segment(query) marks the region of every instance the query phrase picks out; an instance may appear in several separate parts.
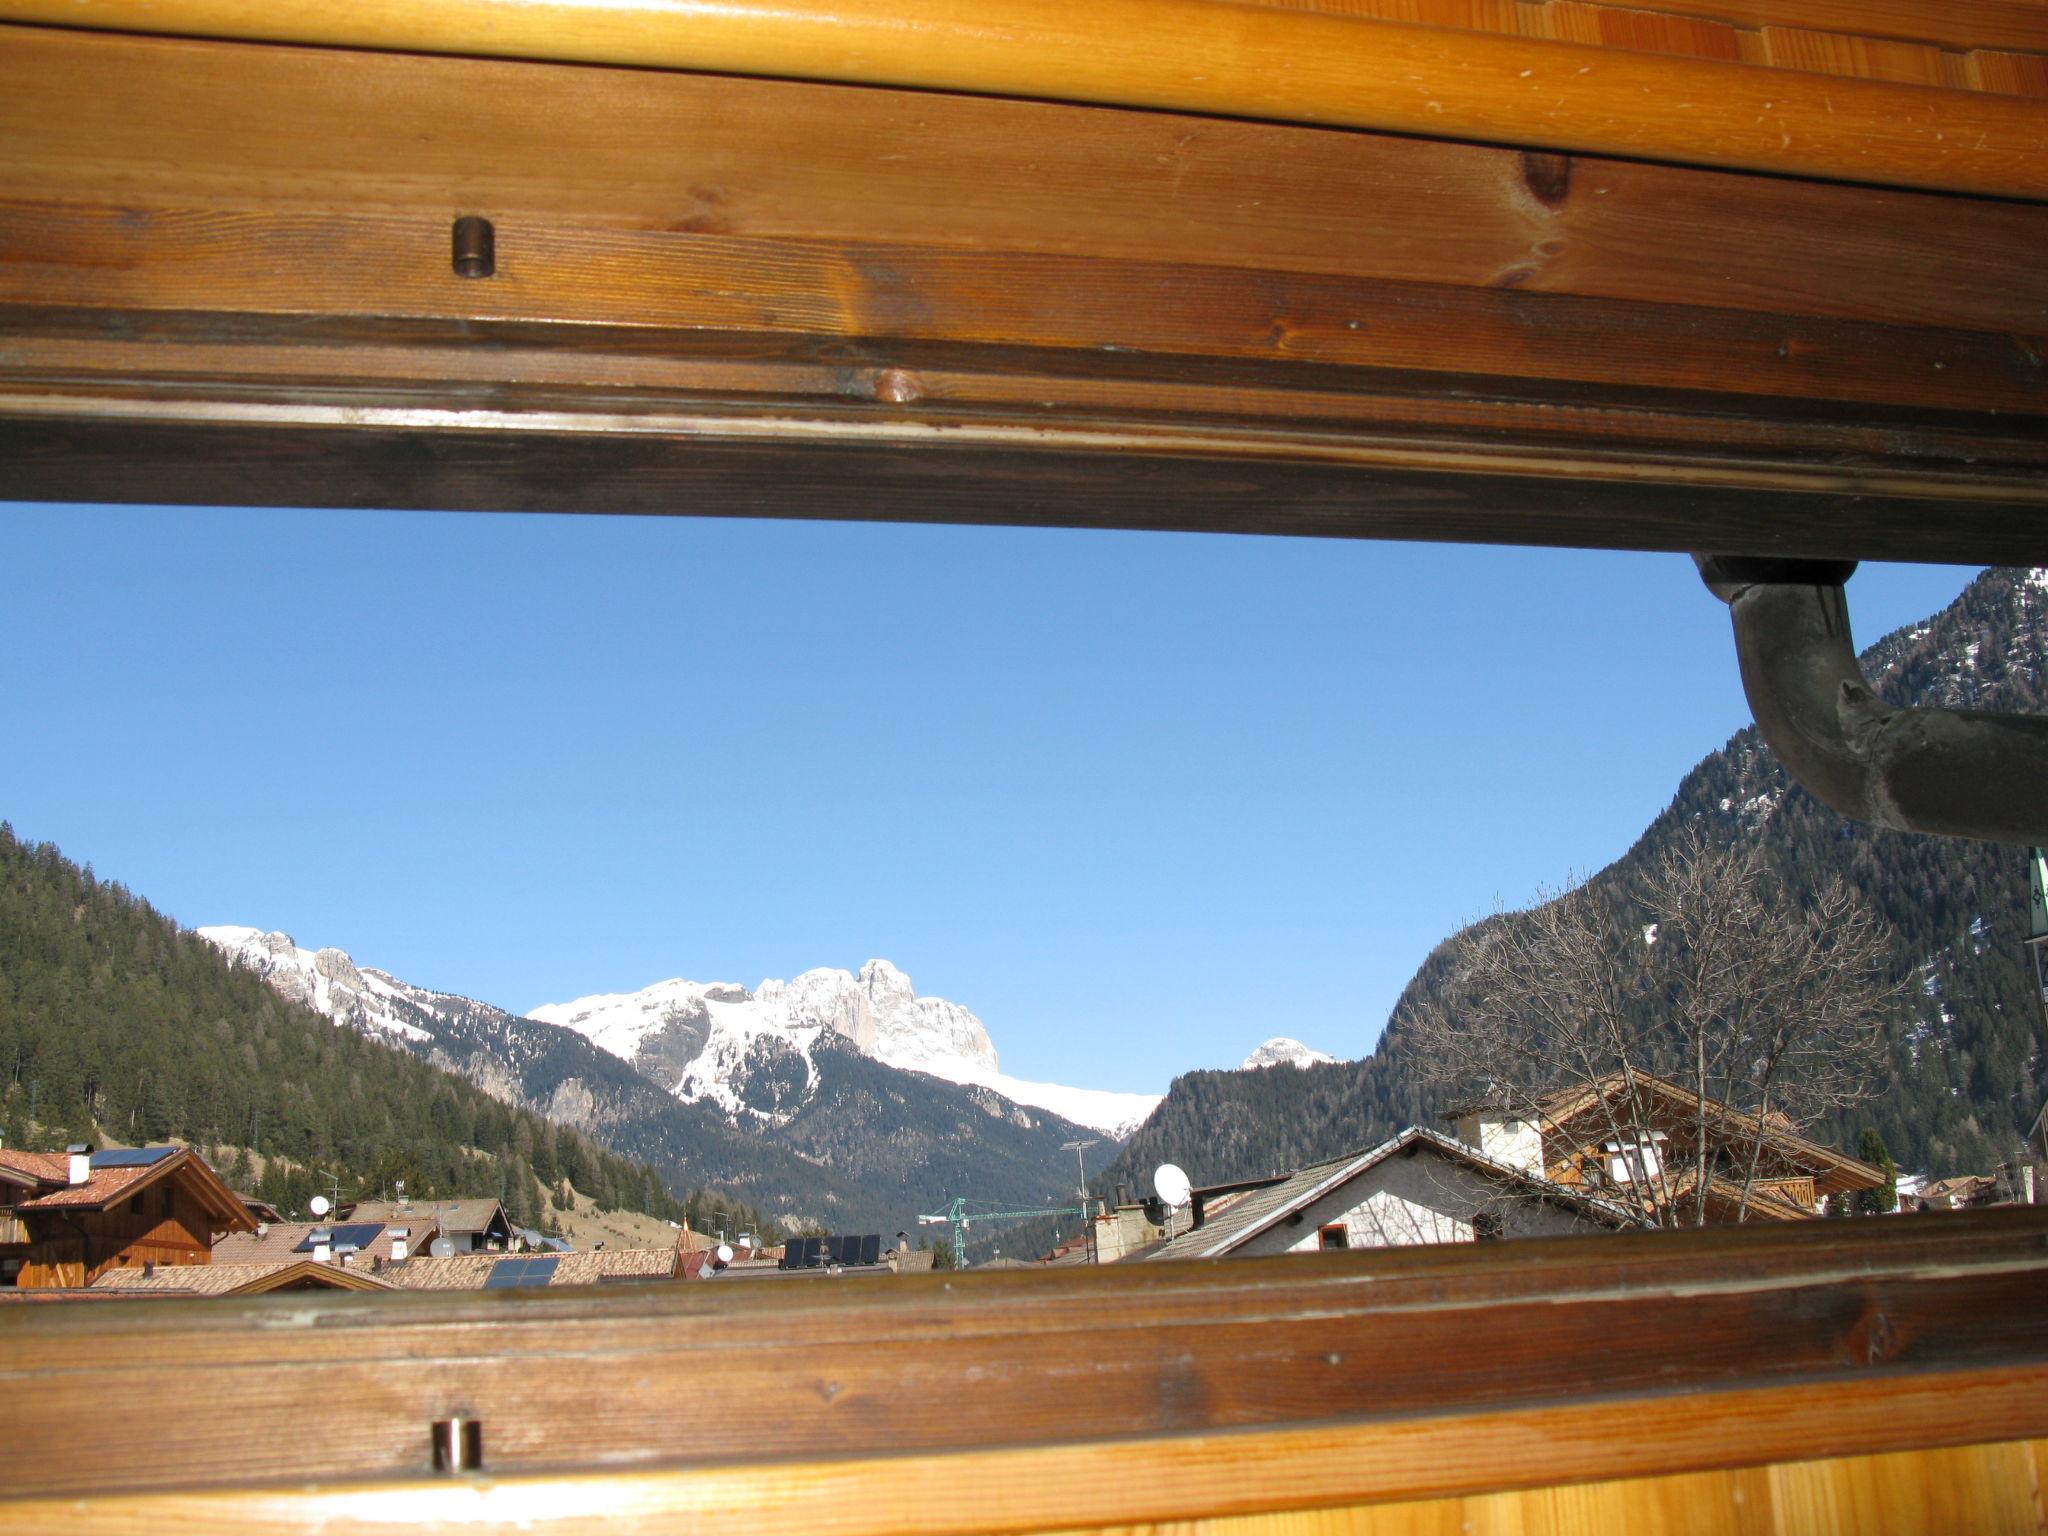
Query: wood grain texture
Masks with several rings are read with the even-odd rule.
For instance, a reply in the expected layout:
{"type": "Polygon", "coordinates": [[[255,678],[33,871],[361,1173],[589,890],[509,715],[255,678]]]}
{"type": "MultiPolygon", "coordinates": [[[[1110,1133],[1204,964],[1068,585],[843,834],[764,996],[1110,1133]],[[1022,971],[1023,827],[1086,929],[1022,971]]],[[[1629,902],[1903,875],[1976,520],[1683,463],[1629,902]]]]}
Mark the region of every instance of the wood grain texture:
{"type": "Polygon", "coordinates": [[[0,305],[547,322],[896,340],[942,340],[1087,352],[1191,356],[1853,402],[1940,411],[2048,414],[2048,366],[2037,341],[2020,336],[1523,293],[1519,288],[1469,288],[1020,253],[587,229],[506,219],[497,234],[497,277],[468,283],[448,272],[446,221],[425,217],[42,207],[0,203],[0,249],[33,253],[33,261],[0,264],[0,305]]]}
{"type": "Polygon", "coordinates": [[[11,1495],[106,1493],[223,1476],[245,1483],[303,1475],[303,1446],[268,1426],[318,1422],[325,1467],[352,1477],[404,1477],[425,1471],[427,1420],[451,1413],[482,1419],[493,1476],[561,1469],[973,1452],[993,1444],[1046,1447],[1350,1423],[1386,1437],[1368,1481],[1336,1455],[1316,1500],[1423,1495],[1530,1481],[1534,1446],[1578,1454],[1579,1473],[1657,1471],[2048,1432],[2048,1322],[2033,1303],[2048,1272],[2048,1213],[2020,1211],[1925,1219],[1869,1245],[1817,1223],[1799,1231],[1530,1241],[1449,1251],[1112,1267],[1093,1272],[629,1288],[578,1293],[278,1297],[121,1307],[35,1307],[13,1318],[0,1380],[1,1490],[11,1495]],[[112,1395],[151,1429],[110,1466],[72,1428],[112,1395]],[[1702,1394],[1743,1393],[1744,1437],[1681,1435],[1702,1394]],[[1397,1458],[1398,1443],[1457,1417],[1494,1421],[1500,1435],[1397,1458]],[[196,1372],[235,1414],[183,1412],[196,1372]],[[1611,1431],[1618,1399],[1640,1431],[1621,1447],[1611,1431]]]}
{"type": "Polygon", "coordinates": [[[2041,1443],[1957,1441],[1972,1428],[2003,1418],[2007,1434],[2038,1434],[2041,1371],[2008,1370],[1800,1390],[1713,1390],[1689,1399],[1614,1399],[1592,1404],[1277,1431],[704,1468],[341,1483],[0,1500],[11,1529],[71,1533],[225,1533],[373,1529],[397,1533],[513,1527],[523,1531],[718,1532],[800,1529],[824,1536],[1046,1530],[1218,1532],[1220,1536],[1329,1536],[1347,1532],[1599,1536],[1618,1531],[1736,1536],[1844,1531],[2033,1536],[2041,1443]]]}
{"type": "MultiPolygon", "coordinates": [[[[2048,9],[2034,0],[1636,0],[1598,8],[1678,19],[1719,22],[1750,33],[1780,27],[1873,39],[1928,44],[1960,52],[1982,47],[2048,52],[2048,9]]],[[[1553,36],[1549,0],[1525,0],[1519,4],[1497,4],[1484,0],[1239,0],[1246,3],[1445,26],[1553,36]]],[[[1683,42],[1685,34],[1674,31],[1666,39],[1683,42]]]]}
{"type": "Polygon", "coordinates": [[[0,26],[0,195],[17,202],[236,212],[487,214],[502,221],[627,231],[1019,252],[1476,286],[2037,334],[2048,330],[2048,208],[1590,159],[1558,162],[1477,146],[1149,113],[624,70],[122,38],[0,26]]]}
{"type": "Polygon", "coordinates": [[[961,91],[1328,125],[2021,198],[2048,199],[2048,107],[2031,99],[1855,79],[1803,84],[1800,76],[1745,64],[1199,0],[1099,0],[1083,8],[1042,0],[716,0],[365,0],[343,7],[289,0],[0,0],[0,18],[46,24],[375,49],[523,57],[961,91]]]}

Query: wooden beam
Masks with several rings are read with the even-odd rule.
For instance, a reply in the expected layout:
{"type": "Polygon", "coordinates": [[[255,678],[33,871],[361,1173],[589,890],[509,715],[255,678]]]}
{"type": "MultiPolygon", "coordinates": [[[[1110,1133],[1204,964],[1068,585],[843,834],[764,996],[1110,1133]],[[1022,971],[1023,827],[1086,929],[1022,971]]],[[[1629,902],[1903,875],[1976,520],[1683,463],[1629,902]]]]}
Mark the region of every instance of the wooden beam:
{"type": "Polygon", "coordinates": [[[365,0],[341,7],[304,0],[0,0],[0,18],[53,25],[375,49],[518,57],[949,90],[1367,129],[2000,196],[2048,199],[2048,102],[1871,80],[1797,76],[1737,63],[1622,51],[1299,11],[1188,0],[854,0],[365,0]]]}
{"type": "Polygon", "coordinates": [[[397,1536],[473,1528],[582,1533],[597,1525],[620,1536],[796,1530],[828,1536],[1114,1529],[1123,1536],[1155,1522],[1226,1536],[1233,1518],[1294,1510],[1319,1511],[1299,1526],[1260,1520],[1253,1533],[1470,1530],[1450,1502],[1527,1488],[1537,1529],[1594,1535],[1646,1526],[1560,1485],[1601,1481],[1638,1520],[1686,1507],[1690,1533],[1818,1529],[1798,1522],[1799,1495],[1836,1503],[1845,1492],[1895,1508],[1933,1505],[1957,1524],[1903,1529],[2031,1531],[2039,1473],[2023,1435],[2038,1434],[2048,1373],[2037,1366],[1824,1389],[1710,1390],[1689,1398],[1612,1398],[1597,1404],[1364,1424],[1031,1448],[699,1468],[395,1480],[352,1485],[317,1473],[283,1487],[114,1493],[88,1498],[0,1500],[12,1528],[84,1536],[231,1536],[363,1528],[397,1536]],[[1791,1481],[1787,1524],[1766,1524],[1780,1481],[1791,1481]],[[1959,1442],[1953,1436],[1976,1434],[2003,1413],[2002,1443],[1959,1442]],[[1685,1472],[1769,1470],[1688,1487],[1685,1472]],[[1846,1445],[1913,1451],[1842,1456],[1846,1445]],[[1579,1515],[1559,1517],[1561,1496],[1579,1515]]]}
{"type": "MultiPolygon", "coordinates": [[[[616,69],[176,41],[0,26],[0,197],[28,205],[100,206],[200,228],[204,212],[307,217],[484,214],[507,224],[505,254],[519,275],[519,226],[1080,257],[1476,287],[2034,335],[2048,332],[2048,207],[1505,150],[1433,140],[1060,105],[616,69]]],[[[133,240],[101,272],[132,295],[150,279],[133,240]]],[[[26,279],[27,230],[9,241],[11,286],[26,279]]],[[[273,253],[243,244],[244,276],[260,279],[273,253]]],[[[471,303],[493,300],[492,284],[474,284],[471,303]]]]}
{"type": "MultiPolygon", "coordinates": [[[[980,1454],[993,1444],[1057,1452],[1150,1441],[1170,1461],[1178,1437],[1242,1435],[1275,1434],[1274,1455],[1308,1453],[1325,1426],[1346,1427],[1323,1451],[1321,1499],[1396,1497],[1626,1472],[2048,1434],[2048,1321],[2035,1303],[2048,1272],[2048,1212],[2014,1210],[1917,1219],[1719,1230],[1000,1275],[724,1280],[563,1292],[291,1296],[164,1303],[143,1309],[34,1307],[13,1318],[0,1374],[0,1494],[53,1498],[306,1477],[306,1444],[317,1439],[322,1473],[337,1480],[417,1477],[429,1471],[429,1421],[455,1413],[481,1422],[491,1477],[680,1465],[719,1469],[675,1485],[702,1493],[775,1479],[751,1463],[980,1454]],[[149,1428],[112,1460],[74,1429],[111,1400],[149,1428]],[[235,1413],[191,1412],[193,1379],[235,1413]],[[1485,1425],[1443,1460],[1422,1453],[1458,1444],[1457,1425],[1485,1425]]],[[[1188,1497],[1218,1499],[1222,1466],[1188,1497]]],[[[1237,1478],[1255,1502],[1262,1479],[1237,1478]]]]}
{"type": "Polygon", "coordinates": [[[939,519],[1961,560],[2042,558],[2048,502],[2047,207],[1101,108],[567,66],[106,36],[0,27],[0,496],[939,519]],[[451,270],[450,222],[471,211],[497,223],[497,275],[477,282],[451,270]]]}

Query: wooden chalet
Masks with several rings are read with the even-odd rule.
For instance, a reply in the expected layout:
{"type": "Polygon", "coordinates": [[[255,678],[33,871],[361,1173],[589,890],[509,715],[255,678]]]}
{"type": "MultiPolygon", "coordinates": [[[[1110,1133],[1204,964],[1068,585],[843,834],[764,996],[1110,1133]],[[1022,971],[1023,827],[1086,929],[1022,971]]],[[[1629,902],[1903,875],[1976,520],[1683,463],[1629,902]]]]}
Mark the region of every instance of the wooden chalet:
{"type": "Polygon", "coordinates": [[[155,1264],[205,1265],[217,1237],[256,1225],[244,1204],[191,1148],[167,1146],[103,1151],[77,1146],[64,1153],[34,1153],[0,1150],[0,1163],[12,1176],[0,1182],[0,1191],[13,1190],[11,1211],[0,1214],[14,1223],[16,1268],[12,1284],[23,1287],[86,1287],[109,1270],[155,1264]]]}
{"type": "Polygon", "coordinates": [[[1534,1102],[1534,1125],[1520,1113],[1475,1106],[1452,1115],[1463,1143],[1492,1151],[1562,1187],[1601,1193],[1653,1209],[1693,1211],[1701,1170],[1697,1149],[1703,1116],[1714,1148],[1706,1174],[1705,1219],[1709,1222],[1748,1220],[1805,1220],[1824,1214],[1828,1199],[1882,1186],[1882,1170],[1800,1134],[1781,1114],[1744,1114],[1649,1073],[1558,1090],[1534,1102]],[[1751,1148],[1757,1153],[1753,1174],[1748,1165],[1751,1148]]]}
{"type": "MultiPolygon", "coordinates": [[[[1772,745],[1821,744],[1801,778],[1846,814],[1917,830],[2048,842],[2047,771],[1862,762],[1836,708],[1853,666],[1844,580],[1854,559],[2048,564],[2048,5],[2028,0],[679,0],[0,0],[0,497],[67,501],[810,517],[1500,542],[1703,556],[1772,745]],[[1826,686],[1782,731],[1783,694],[1816,677],[1826,686]]],[[[1010,1532],[1179,1527],[1213,1536],[1424,1530],[2038,1532],[2048,1463],[2048,1212],[2014,1208],[1890,1222],[1753,1222],[1704,1230],[1008,1273],[908,1275],[892,1285],[665,1285],[228,1298],[199,1307],[34,1305],[11,1314],[0,1418],[0,1524],[65,1532],[520,1529],[1010,1532]],[[88,1435],[112,1404],[147,1429],[110,1458],[88,1435]],[[478,1458],[435,1457],[460,1426],[481,1426],[478,1458]]]]}

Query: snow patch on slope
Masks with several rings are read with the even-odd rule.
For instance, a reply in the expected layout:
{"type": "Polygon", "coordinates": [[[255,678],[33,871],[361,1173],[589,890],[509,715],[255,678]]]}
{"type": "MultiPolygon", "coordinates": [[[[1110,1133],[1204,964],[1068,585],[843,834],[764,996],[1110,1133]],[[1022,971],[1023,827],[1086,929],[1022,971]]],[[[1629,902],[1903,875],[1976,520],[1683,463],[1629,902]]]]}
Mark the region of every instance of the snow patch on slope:
{"type": "Polygon", "coordinates": [[[1338,1058],[1314,1049],[1291,1037],[1275,1037],[1264,1042],[1245,1059],[1239,1070],[1258,1070],[1280,1065],[1286,1065],[1302,1068],[1314,1065],[1335,1063],[1338,1058]]]}
{"type": "Polygon", "coordinates": [[[287,999],[306,1005],[335,1022],[370,1034],[424,1042],[433,1036],[405,1017],[406,1005],[421,1006],[414,999],[432,997],[379,972],[358,969],[346,952],[334,947],[311,951],[298,947],[290,935],[247,927],[222,925],[197,929],[198,936],[225,952],[235,965],[255,972],[287,999]]]}

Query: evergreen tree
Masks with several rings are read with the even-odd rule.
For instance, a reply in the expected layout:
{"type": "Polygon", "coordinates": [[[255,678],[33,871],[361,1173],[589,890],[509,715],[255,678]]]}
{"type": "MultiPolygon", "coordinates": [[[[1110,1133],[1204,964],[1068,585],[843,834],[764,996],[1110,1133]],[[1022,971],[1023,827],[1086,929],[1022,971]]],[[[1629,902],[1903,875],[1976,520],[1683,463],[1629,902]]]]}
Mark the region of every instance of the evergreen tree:
{"type": "Polygon", "coordinates": [[[1872,1215],[1894,1212],[1898,1206],[1897,1183],[1898,1171],[1879,1132],[1873,1127],[1866,1127],[1859,1138],[1856,1155],[1862,1160],[1880,1168],[1886,1178],[1879,1188],[1856,1191],[1853,1198],[1853,1213],[1859,1215],[1872,1215]]]}

